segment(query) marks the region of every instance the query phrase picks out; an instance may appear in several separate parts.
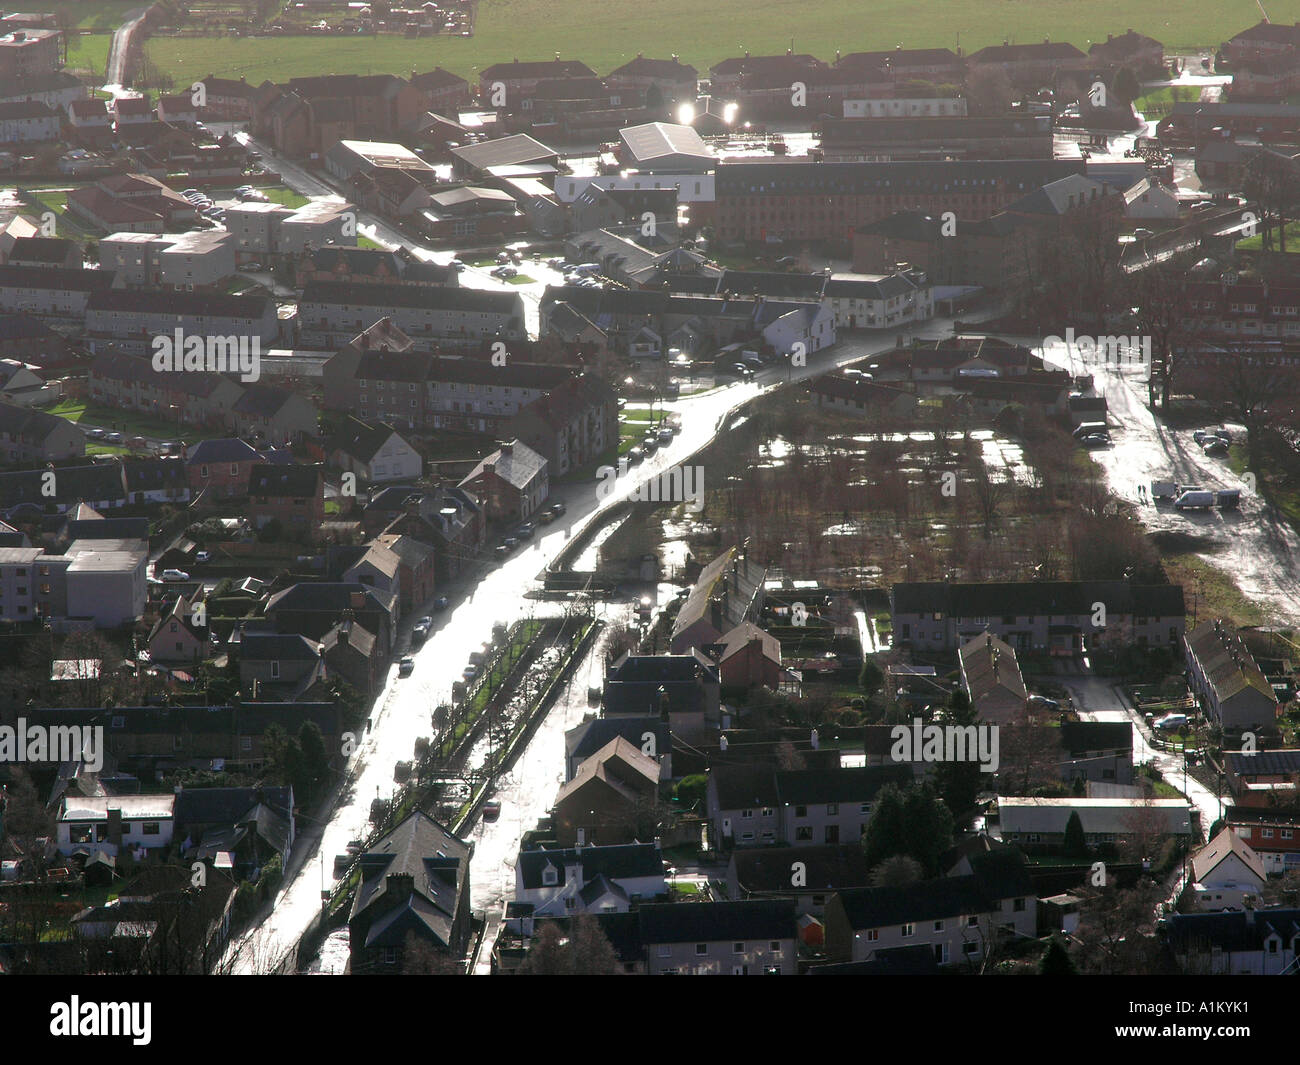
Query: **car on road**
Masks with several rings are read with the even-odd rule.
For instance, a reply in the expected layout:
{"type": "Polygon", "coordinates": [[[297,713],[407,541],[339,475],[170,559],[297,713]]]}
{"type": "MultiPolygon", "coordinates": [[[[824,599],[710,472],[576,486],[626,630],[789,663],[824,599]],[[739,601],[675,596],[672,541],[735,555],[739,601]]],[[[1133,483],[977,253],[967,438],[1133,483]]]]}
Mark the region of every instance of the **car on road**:
{"type": "Polygon", "coordinates": [[[565,513],[567,508],[563,502],[555,502],[543,509],[539,515],[539,519],[545,523],[550,523],[565,513]]]}
{"type": "Polygon", "coordinates": [[[466,269],[466,265],[461,259],[452,259],[448,265],[455,272],[460,272],[466,269]]]}
{"type": "Polygon", "coordinates": [[[483,816],[485,821],[490,822],[495,822],[500,816],[502,805],[499,800],[489,800],[483,804],[483,816]]]}
{"type": "Polygon", "coordinates": [[[109,432],[105,437],[106,442],[112,444],[120,444],[124,443],[124,437],[122,433],[118,432],[109,432]]]}
{"type": "Polygon", "coordinates": [[[1111,441],[1108,435],[1096,433],[1085,436],[1080,442],[1085,448],[1093,448],[1106,447],[1110,445],[1111,441]]]}
{"type": "Polygon", "coordinates": [[[516,529],[516,536],[520,539],[531,539],[535,532],[536,527],[534,523],[530,522],[525,522],[516,529]]]}
{"type": "Polygon", "coordinates": [[[463,678],[467,681],[471,681],[478,677],[480,671],[477,665],[470,664],[466,666],[462,672],[463,678]]]}
{"type": "Polygon", "coordinates": [[[502,545],[508,549],[511,550],[519,546],[519,539],[513,536],[507,536],[502,540],[502,545]]]}
{"type": "Polygon", "coordinates": [[[399,666],[399,677],[408,677],[413,671],[415,663],[413,658],[409,656],[405,656],[400,659],[399,666]]]}
{"type": "Polygon", "coordinates": [[[204,564],[210,562],[212,557],[210,552],[205,550],[201,550],[196,553],[194,561],[198,564],[204,564]]]}
{"type": "Polygon", "coordinates": [[[645,452],[639,447],[633,446],[627,453],[627,460],[630,465],[640,464],[645,459],[645,452]]]}
{"type": "Polygon", "coordinates": [[[1170,713],[1155,720],[1153,724],[1155,728],[1162,730],[1173,730],[1178,729],[1188,724],[1188,718],[1186,714],[1176,713],[1170,713]]]}
{"type": "Polygon", "coordinates": [[[435,610],[440,611],[447,609],[449,605],[449,601],[447,597],[438,597],[434,603],[435,610]]]}
{"type": "Polygon", "coordinates": [[[663,447],[669,445],[673,439],[673,431],[668,427],[658,429],[657,436],[658,446],[663,447]]]}
{"type": "Polygon", "coordinates": [[[175,568],[168,568],[163,570],[161,575],[161,579],[166,582],[181,582],[188,581],[190,577],[189,573],[175,568]]]}
{"type": "Polygon", "coordinates": [[[412,630],[412,637],[413,639],[422,641],[427,638],[433,623],[433,619],[427,616],[419,619],[414,626],[412,630]]]}
{"type": "Polygon", "coordinates": [[[85,431],[85,434],[88,439],[95,440],[101,440],[105,439],[107,435],[107,431],[101,428],[92,428],[85,431]]]}
{"type": "Polygon", "coordinates": [[[499,560],[503,560],[509,556],[510,552],[510,548],[503,544],[500,544],[494,550],[494,555],[499,560]]]}

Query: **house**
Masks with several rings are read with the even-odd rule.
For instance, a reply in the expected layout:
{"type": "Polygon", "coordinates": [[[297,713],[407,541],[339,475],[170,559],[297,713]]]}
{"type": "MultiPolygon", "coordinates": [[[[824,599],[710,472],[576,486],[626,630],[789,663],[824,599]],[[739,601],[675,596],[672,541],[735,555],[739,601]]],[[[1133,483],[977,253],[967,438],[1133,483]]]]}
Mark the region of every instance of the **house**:
{"type": "Polygon", "coordinates": [[[411,942],[459,960],[468,948],[471,931],[470,860],[474,848],[417,809],[363,852],[358,859],[360,880],[348,920],[351,972],[358,974],[403,974],[419,960],[406,956],[411,942]]]}
{"type": "Polygon", "coordinates": [[[608,384],[593,374],[581,372],[562,381],[545,394],[518,410],[503,427],[512,437],[542,456],[548,464],[548,474],[558,477],[579,469],[603,455],[617,440],[617,395],[608,384]]]}
{"type": "Polygon", "coordinates": [[[988,631],[1021,652],[1048,650],[1055,654],[1076,655],[1097,644],[1177,647],[1181,641],[1186,613],[1181,585],[1147,585],[1121,581],[1079,582],[1030,582],[990,583],[904,582],[892,586],[891,605],[895,641],[920,651],[952,651],[972,637],[988,631]]]}
{"type": "Polygon", "coordinates": [[[716,644],[705,646],[704,652],[716,660],[721,687],[733,691],[763,687],[776,690],[789,675],[782,665],[781,646],[777,639],[751,622],[746,621],[724,634],[716,644]]]}
{"type": "Polygon", "coordinates": [[[331,465],[351,473],[364,482],[402,481],[416,479],[422,474],[423,458],[390,424],[381,421],[365,422],[349,416],[329,442],[327,451],[331,465]]]}
{"type": "Polygon", "coordinates": [[[459,483],[458,487],[472,493],[483,503],[486,516],[491,521],[511,522],[524,520],[539,510],[550,494],[546,459],[526,445],[518,441],[509,441],[481,460],[459,483]]]}
{"type": "Polygon", "coordinates": [[[174,838],[181,840],[181,854],[187,860],[214,862],[219,854],[231,855],[237,878],[254,883],[262,869],[271,858],[278,856],[283,864],[288,862],[295,838],[294,812],[295,804],[292,786],[275,786],[198,788],[181,786],[176,789],[174,808],[174,838]]]}
{"type": "Polygon", "coordinates": [[[381,655],[392,649],[395,638],[395,625],[397,614],[396,596],[378,589],[352,582],[317,582],[295,584],[271,596],[264,612],[279,632],[300,634],[314,640],[321,640],[338,623],[344,612],[350,610],[353,618],[378,639],[381,655]]]}
{"type": "Polygon", "coordinates": [[[1004,44],[981,49],[968,56],[968,71],[973,74],[983,68],[1002,69],[1014,86],[1037,89],[1045,85],[1053,86],[1062,74],[1072,72],[1076,73],[1088,70],[1090,58],[1072,44],[1045,40],[1040,44],[1004,44]]]}
{"type": "Polygon", "coordinates": [[[66,466],[59,469],[52,485],[42,476],[42,471],[31,470],[0,473],[0,510],[12,516],[20,506],[26,511],[37,510],[41,513],[62,513],[84,502],[99,511],[124,506],[127,501],[122,464],[118,463],[96,463],[82,466],[66,466]]]}
{"type": "Polygon", "coordinates": [[[1234,732],[1273,726],[1281,710],[1276,694],[1239,635],[1220,619],[1209,619],[1187,634],[1184,642],[1190,682],[1207,716],[1225,730],[1234,732]]]}
{"type": "Polygon", "coordinates": [[[764,598],[764,584],[767,568],[751,561],[746,548],[733,546],[723,551],[711,562],[701,570],[690,593],[675,619],[669,647],[672,654],[681,655],[694,648],[717,643],[723,635],[744,622],[756,620],[761,614],[764,598]]]}
{"type": "Polygon", "coordinates": [[[687,904],[647,904],[638,909],[649,974],[655,975],[795,975],[796,968],[794,903],[788,900],[762,900],[687,904]]]}
{"type": "Polygon", "coordinates": [[[318,429],[318,413],[313,401],[295,391],[261,383],[251,383],[244,386],[243,392],[231,407],[227,421],[231,428],[244,437],[281,444],[289,444],[309,436],[314,437],[318,429]]]}
{"type": "Polygon", "coordinates": [[[565,733],[565,781],[572,780],[581,764],[617,737],[621,737],[659,763],[659,780],[664,781],[674,779],[672,769],[672,737],[669,725],[656,715],[641,717],[590,717],[565,733]]]}
{"type": "Polygon", "coordinates": [[[893,386],[880,384],[861,375],[845,376],[841,372],[817,377],[808,388],[818,407],[854,414],[887,415],[893,417],[905,417],[915,409],[919,401],[915,393],[893,386]]]}
{"type": "Polygon", "coordinates": [[[433,597],[436,587],[436,553],[433,546],[422,542],[411,536],[393,533],[382,533],[374,538],[373,544],[390,552],[397,559],[397,574],[395,582],[399,590],[399,601],[403,614],[422,606],[433,597]]]}
{"type": "Polygon", "coordinates": [[[662,851],[656,842],[613,846],[589,846],[566,849],[526,849],[519,852],[515,867],[515,913],[537,919],[592,913],[629,912],[631,901],[652,900],[667,893],[662,851]]]}
{"type": "Polygon", "coordinates": [[[823,917],[829,896],[839,890],[868,885],[869,871],[860,843],[845,844],[756,848],[740,848],[733,852],[728,865],[726,880],[729,897],[739,899],[786,898],[794,900],[797,917],[807,914],[823,917]]]}
{"type": "Polygon", "coordinates": [[[1140,77],[1153,75],[1158,72],[1163,76],[1165,65],[1165,58],[1162,42],[1128,28],[1124,34],[1118,35],[1107,34],[1105,41],[1097,41],[1090,46],[1088,54],[1094,64],[1100,64],[1105,71],[1112,74],[1125,67],[1129,68],[1140,77]]]}
{"type": "Polygon", "coordinates": [[[315,641],[301,635],[254,631],[244,631],[232,635],[232,647],[237,653],[241,689],[252,700],[267,699],[296,701],[307,697],[314,685],[325,678],[326,670],[321,645],[315,641]]]}
{"type": "Polygon", "coordinates": [[[171,794],[153,795],[84,796],[68,795],[61,800],[57,822],[57,850],[65,856],[80,854],[90,856],[102,852],[116,857],[124,847],[139,858],[145,858],[150,851],[165,851],[173,841],[175,795],[171,794]]]}
{"type": "Polygon", "coordinates": [[[1300,956],[1300,909],[1249,909],[1241,912],[1173,914],[1164,920],[1159,931],[1182,972],[1189,975],[1279,975],[1293,971],[1300,956]]]}
{"type": "Polygon", "coordinates": [[[621,737],[616,737],[580,765],[574,777],[562,785],[556,797],[552,812],[557,840],[565,847],[630,843],[654,837],[656,825],[655,807],[657,800],[659,764],[621,737]]]}
{"type": "MultiPolygon", "coordinates": [[[[109,290],[106,285],[103,290],[91,293],[85,304],[85,330],[92,353],[102,348],[134,355],[155,354],[154,337],[172,337],[179,331],[186,336],[238,338],[238,343],[229,342],[223,350],[230,364],[240,364],[235,356],[256,353],[273,345],[279,334],[279,323],[274,300],[264,296],[229,295],[211,292],[142,289],[136,290],[109,290]]],[[[182,374],[172,373],[167,376],[185,376],[193,371],[182,374]]]]}
{"type": "Polygon", "coordinates": [[[933,317],[933,289],[923,272],[913,270],[885,275],[877,274],[833,273],[826,281],[822,296],[833,312],[835,329],[880,329],[921,322],[933,317]]]}
{"type": "Polygon", "coordinates": [[[860,839],[871,817],[876,795],[887,784],[906,785],[912,778],[912,768],[904,763],[877,767],[788,770],[739,766],[710,769],[706,791],[706,811],[713,837],[724,848],[761,845],[850,844],[860,839]]]}
{"type": "Polygon", "coordinates": [[[636,57],[611,71],[604,81],[613,90],[632,89],[644,92],[647,108],[652,110],[656,108],[670,109],[680,101],[693,101],[697,95],[699,75],[695,67],[680,62],[676,55],[667,60],[649,58],[639,53],[636,57]]]}
{"type": "Polygon", "coordinates": [[[870,961],[878,952],[911,946],[928,946],[937,965],[978,962],[1003,938],[1034,938],[1037,934],[1037,896],[1023,857],[1014,851],[993,851],[971,857],[971,872],[920,881],[903,886],[859,887],[839,891],[828,901],[825,919],[826,954],[834,962],[870,961]]]}
{"type": "Polygon", "coordinates": [[[999,800],[1000,834],[1004,841],[1014,843],[1031,852],[1063,844],[1067,825],[1072,814],[1078,813],[1086,840],[1089,845],[1112,844],[1136,837],[1189,836],[1192,832],[1188,802],[1182,799],[1106,798],[1054,798],[1001,796],[999,800]]]}
{"type": "Polygon", "coordinates": [[[1127,721],[1062,721],[1059,727],[1062,758],[1058,765],[1061,778],[1069,783],[1077,780],[1107,782],[1123,785],[1132,784],[1134,780],[1133,749],[1133,725],[1127,721]]]}
{"type": "Polygon", "coordinates": [[[184,461],[178,457],[151,459],[124,459],[123,467],[129,501],[136,504],[187,502],[191,496],[184,461]]]}
{"type": "Polygon", "coordinates": [[[1004,641],[987,632],[964,643],[958,652],[962,681],[977,717],[983,722],[1000,725],[1015,724],[1022,716],[1028,695],[1014,649],[1004,641]]]}
{"type": "Polygon", "coordinates": [[[264,463],[252,466],[249,474],[247,514],[257,529],[261,529],[276,521],[287,538],[313,541],[325,519],[324,476],[321,466],[277,465],[264,463]]]}
{"type": "Polygon", "coordinates": [[[14,239],[6,261],[9,265],[41,268],[82,269],[82,251],[80,245],[73,241],[64,238],[31,236],[14,239]]]}
{"type": "Polygon", "coordinates": [[[1237,804],[1243,807],[1287,807],[1295,804],[1300,790],[1300,750],[1282,750],[1242,751],[1226,750],[1224,754],[1225,778],[1237,804]]]}
{"type": "Polygon", "coordinates": [[[1260,857],[1269,873],[1274,874],[1288,872],[1300,867],[1300,807],[1295,806],[1278,808],[1231,805],[1225,808],[1224,821],[1241,838],[1249,843],[1252,849],[1260,857]]]}
{"type": "Polygon", "coordinates": [[[320,643],[329,675],[341,677],[358,692],[367,696],[373,693],[381,686],[388,659],[376,636],[351,616],[351,611],[345,608],[342,618],[321,637],[320,643]]]}
{"type": "Polygon", "coordinates": [[[116,280],[113,273],[95,270],[27,267],[4,265],[0,267],[0,310],[7,312],[23,312],[49,319],[80,319],[86,312],[91,298],[95,293],[112,289],[116,280]]]}
{"type": "Polygon", "coordinates": [[[1188,890],[1196,909],[1203,911],[1239,911],[1259,905],[1259,893],[1266,883],[1268,874],[1264,862],[1231,827],[1225,826],[1211,841],[1191,856],[1192,882],[1188,890]]]}
{"type": "Polygon", "coordinates": [[[676,734],[698,734],[708,725],[720,725],[720,680],[716,664],[700,651],[693,650],[685,655],[634,656],[627,652],[606,665],[602,703],[606,717],[633,716],[658,716],[669,723],[676,734]]]}
{"type": "Polygon", "coordinates": [[[183,595],[178,595],[169,608],[163,611],[148,635],[147,644],[150,661],[168,664],[175,663],[193,663],[203,660],[209,654],[209,631],[206,624],[200,625],[195,622],[194,605],[183,595]]]}
{"type": "Polygon", "coordinates": [[[85,457],[85,436],[72,421],[8,402],[0,402],[0,461],[11,464],[39,462],[43,463],[85,457]]]}
{"type": "Polygon", "coordinates": [[[343,581],[358,583],[378,590],[401,601],[400,576],[400,561],[397,554],[377,541],[354,550],[358,553],[341,575],[343,581]]]}

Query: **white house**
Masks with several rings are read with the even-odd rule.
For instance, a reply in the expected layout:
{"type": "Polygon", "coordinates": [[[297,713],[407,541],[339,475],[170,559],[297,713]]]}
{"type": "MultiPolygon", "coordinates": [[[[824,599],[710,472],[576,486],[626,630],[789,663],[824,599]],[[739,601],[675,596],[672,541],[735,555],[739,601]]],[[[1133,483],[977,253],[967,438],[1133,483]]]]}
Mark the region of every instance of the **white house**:
{"type": "Polygon", "coordinates": [[[89,855],[101,852],[116,856],[123,847],[137,853],[168,848],[172,842],[175,794],[167,793],[158,795],[66,796],[61,801],[57,830],[59,852],[65,856],[81,853],[89,855]]]}
{"type": "Polygon", "coordinates": [[[409,481],[420,477],[423,467],[421,455],[389,424],[377,421],[365,422],[349,416],[330,444],[330,463],[345,471],[354,473],[359,480],[369,482],[409,481]]]}
{"type": "Polygon", "coordinates": [[[525,918],[571,916],[582,913],[628,912],[632,900],[651,900],[666,893],[662,853],[657,843],[637,843],[628,845],[521,851],[516,866],[516,913],[525,918]]]}
{"type": "Polygon", "coordinates": [[[933,317],[933,289],[923,273],[914,272],[885,275],[835,273],[827,280],[822,299],[833,313],[835,329],[885,329],[928,320],[933,317]]]}
{"type": "Polygon", "coordinates": [[[761,326],[763,339],[781,354],[798,351],[795,345],[802,344],[804,356],[836,343],[836,330],[833,312],[824,305],[765,302],[756,313],[757,323],[761,326]]]}
{"type": "Polygon", "coordinates": [[[1249,904],[1254,904],[1267,878],[1267,872],[1263,861],[1232,828],[1225,826],[1214,839],[1192,857],[1193,882],[1191,892],[1197,909],[1204,911],[1243,910],[1249,904]]]}

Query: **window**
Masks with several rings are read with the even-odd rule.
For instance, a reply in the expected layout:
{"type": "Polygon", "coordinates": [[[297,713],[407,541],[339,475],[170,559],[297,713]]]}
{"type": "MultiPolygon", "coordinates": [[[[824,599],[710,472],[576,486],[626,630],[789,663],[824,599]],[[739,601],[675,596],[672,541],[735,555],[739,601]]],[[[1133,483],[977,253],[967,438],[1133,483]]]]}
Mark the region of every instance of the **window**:
{"type": "Polygon", "coordinates": [[[803,805],[797,805],[795,808],[795,816],[798,818],[805,818],[808,816],[807,811],[807,807],[803,805]]]}
{"type": "Polygon", "coordinates": [[[1281,829],[1281,839],[1289,840],[1293,838],[1293,830],[1289,829],[1281,829]]]}
{"type": "Polygon", "coordinates": [[[782,946],[780,941],[770,941],[769,948],[769,952],[775,955],[780,955],[783,953],[782,946]]]}
{"type": "Polygon", "coordinates": [[[1262,835],[1264,839],[1269,839],[1273,838],[1274,834],[1274,830],[1271,828],[1264,828],[1262,831],[1262,835]]]}
{"type": "Polygon", "coordinates": [[[879,929],[871,929],[866,932],[866,938],[868,942],[876,942],[879,938],[879,929]]]}
{"type": "Polygon", "coordinates": [[[859,809],[860,815],[869,815],[871,808],[871,803],[861,803],[859,809]]]}
{"type": "Polygon", "coordinates": [[[813,835],[811,826],[802,826],[796,828],[796,841],[801,842],[812,842],[813,835]]]}
{"type": "MultiPolygon", "coordinates": [[[[160,824],[156,822],[144,822],[141,827],[141,834],[147,836],[152,835],[156,836],[161,834],[160,824]]],[[[125,824],[122,831],[127,831],[125,824]]]]}
{"type": "Polygon", "coordinates": [[[280,676],[280,663],[277,661],[271,661],[271,677],[277,680],[280,676]]]}
{"type": "Polygon", "coordinates": [[[706,956],[708,953],[708,943],[697,943],[695,947],[695,952],[696,956],[706,956]]]}
{"type": "Polygon", "coordinates": [[[945,922],[942,920],[935,920],[933,923],[933,932],[942,932],[944,929],[945,922]]]}
{"type": "Polygon", "coordinates": [[[1025,912],[1026,908],[1026,898],[1016,898],[1013,903],[1013,912],[1025,912]]]}
{"type": "Polygon", "coordinates": [[[762,807],[762,817],[769,818],[775,815],[775,810],[771,807],[762,807]]]}
{"type": "Polygon", "coordinates": [[[657,948],[657,956],[660,958],[670,958],[672,955],[672,949],[670,945],[659,945],[657,948]]]}
{"type": "Polygon", "coordinates": [[[733,954],[745,954],[745,945],[743,941],[733,942],[733,954]]]}
{"type": "Polygon", "coordinates": [[[978,953],[978,944],[974,942],[965,942],[962,948],[964,954],[968,956],[974,955],[978,953]]]}
{"type": "Polygon", "coordinates": [[[752,819],[754,815],[753,809],[743,809],[741,812],[741,819],[752,819]]]}
{"type": "Polygon", "coordinates": [[[975,915],[970,915],[966,917],[966,928],[974,928],[978,926],[978,917],[975,915]]]}
{"type": "Polygon", "coordinates": [[[839,803],[828,803],[827,805],[826,812],[828,816],[836,816],[839,812],[839,803]]]}
{"type": "Polygon", "coordinates": [[[240,739],[240,747],[241,751],[248,752],[252,750],[252,736],[242,736],[240,739]]]}
{"type": "Polygon", "coordinates": [[[542,880],[544,886],[555,886],[558,882],[558,872],[553,866],[549,866],[543,870],[542,880]]]}
{"type": "Polygon", "coordinates": [[[901,926],[901,932],[902,938],[911,938],[914,934],[914,924],[910,923],[906,923],[901,926]]]}
{"type": "Polygon", "coordinates": [[[400,957],[399,948],[395,947],[384,947],[382,954],[383,965],[397,965],[400,957]]]}

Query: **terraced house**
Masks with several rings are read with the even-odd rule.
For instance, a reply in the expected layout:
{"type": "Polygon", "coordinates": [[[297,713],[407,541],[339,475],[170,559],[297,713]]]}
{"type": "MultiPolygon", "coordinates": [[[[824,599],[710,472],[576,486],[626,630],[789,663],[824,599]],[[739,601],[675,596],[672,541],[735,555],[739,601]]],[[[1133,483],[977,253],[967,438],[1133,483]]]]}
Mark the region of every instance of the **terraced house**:
{"type": "Polygon", "coordinates": [[[1191,684],[1207,717],[1225,730],[1236,731],[1273,726],[1281,710],[1277,696],[1240,636],[1220,619],[1211,619],[1201,624],[1186,635],[1185,648],[1191,684]]]}

